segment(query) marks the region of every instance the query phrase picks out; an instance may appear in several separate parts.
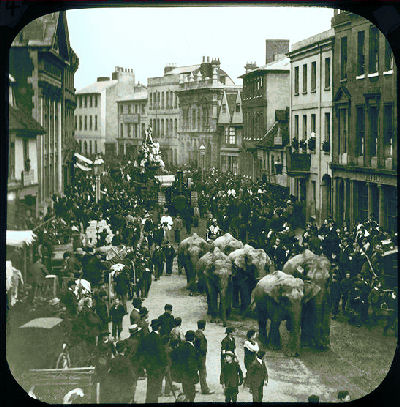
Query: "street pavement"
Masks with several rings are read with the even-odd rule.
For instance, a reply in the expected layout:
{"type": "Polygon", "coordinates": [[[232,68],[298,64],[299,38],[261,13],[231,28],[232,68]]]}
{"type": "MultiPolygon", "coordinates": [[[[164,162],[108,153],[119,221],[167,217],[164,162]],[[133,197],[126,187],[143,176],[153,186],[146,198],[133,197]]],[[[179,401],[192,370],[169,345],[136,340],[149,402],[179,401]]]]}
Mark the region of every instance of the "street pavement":
{"type": "MultiPolygon", "coordinates": [[[[264,388],[264,401],[271,402],[307,402],[307,398],[312,394],[318,395],[321,401],[336,401],[337,389],[327,387],[319,381],[318,374],[309,370],[300,358],[291,358],[286,356],[281,352],[266,352],[266,360],[269,376],[269,383],[264,388]]],[[[202,319],[208,321],[205,295],[189,296],[186,288],[186,279],[184,275],[177,275],[177,265],[174,261],[173,275],[169,276],[164,275],[157,281],[153,281],[148,297],[142,304],[149,309],[149,321],[156,318],[164,312],[164,305],[169,302],[173,307],[173,315],[181,317],[184,332],[197,329],[197,320],[202,319]]],[[[224,402],[223,389],[219,382],[220,368],[220,344],[225,335],[225,329],[221,324],[207,323],[205,334],[208,340],[207,368],[208,376],[207,380],[210,388],[216,394],[208,395],[201,394],[199,383],[197,387],[196,402],[224,402]]],[[[244,350],[245,332],[237,330],[235,334],[237,355],[244,374],[244,350]]],[[[138,403],[144,403],[146,394],[146,380],[140,380],[138,384],[135,400],[138,403]]],[[[249,391],[241,386],[239,389],[238,402],[252,402],[252,397],[249,391]]],[[[129,314],[133,306],[128,302],[128,315],[124,317],[122,339],[128,338],[129,314]]],[[[159,403],[167,403],[174,402],[174,397],[159,397],[159,403]]],[[[252,326],[256,326],[255,320],[252,326]]]]}

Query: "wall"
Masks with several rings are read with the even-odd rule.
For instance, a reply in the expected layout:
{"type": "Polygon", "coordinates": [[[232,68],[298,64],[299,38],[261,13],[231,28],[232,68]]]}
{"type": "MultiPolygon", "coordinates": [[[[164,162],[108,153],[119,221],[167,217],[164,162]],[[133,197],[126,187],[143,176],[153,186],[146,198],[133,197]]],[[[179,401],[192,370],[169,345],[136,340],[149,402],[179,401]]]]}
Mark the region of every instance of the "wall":
{"type": "Polygon", "coordinates": [[[266,76],[266,87],[267,109],[267,115],[265,125],[265,133],[272,127],[275,122],[275,110],[285,110],[288,105],[289,107],[290,99],[290,72],[280,73],[272,73],[268,72],[266,76]]]}

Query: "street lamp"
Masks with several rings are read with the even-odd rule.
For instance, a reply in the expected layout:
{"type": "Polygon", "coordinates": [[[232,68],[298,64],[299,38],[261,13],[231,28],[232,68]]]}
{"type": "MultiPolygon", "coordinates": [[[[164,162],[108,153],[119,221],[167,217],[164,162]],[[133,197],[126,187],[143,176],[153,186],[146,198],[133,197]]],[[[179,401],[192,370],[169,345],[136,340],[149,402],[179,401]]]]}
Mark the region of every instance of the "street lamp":
{"type": "Polygon", "coordinates": [[[202,158],[202,183],[204,180],[204,175],[205,159],[205,152],[206,148],[203,144],[199,147],[200,155],[202,158]]]}
{"type": "Polygon", "coordinates": [[[104,165],[104,161],[99,155],[93,163],[93,168],[95,176],[95,181],[96,181],[95,185],[96,199],[96,204],[99,202],[100,198],[100,176],[103,170],[104,165]]]}

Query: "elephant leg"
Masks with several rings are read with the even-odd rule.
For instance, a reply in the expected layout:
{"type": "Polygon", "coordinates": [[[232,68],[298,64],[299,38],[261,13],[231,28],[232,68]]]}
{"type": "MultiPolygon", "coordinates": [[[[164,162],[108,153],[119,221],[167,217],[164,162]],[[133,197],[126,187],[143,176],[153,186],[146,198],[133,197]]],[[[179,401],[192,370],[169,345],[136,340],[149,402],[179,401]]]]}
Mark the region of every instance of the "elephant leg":
{"type": "Polygon", "coordinates": [[[237,279],[234,279],[233,281],[232,294],[232,305],[234,308],[238,308],[239,306],[239,288],[238,284],[237,279]]]}
{"type": "Polygon", "coordinates": [[[267,344],[267,318],[265,317],[265,313],[262,313],[257,310],[258,317],[259,333],[259,338],[262,343],[267,344]]]}
{"type": "Polygon", "coordinates": [[[207,279],[206,285],[207,283],[207,290],[209,295],[209,299],[208,310],[211,317],[211,322],[215,322],[215,319],[217,315],[218,303],[218,293],[213,283],[208,280],[207,279]]]}
{"type": "Polygon", "coordinates": [[[249,292],[249,288],[247,284],[243,282],[240,288],[240,300],[241,302],[240,307],[240,311],[243,315],[247,311],[250,305],[251,299],[251,292],[249,292]]]}
{"type": "Polygon", "coordinates": [[[229,308],[230,310],[230,295],[231,295],[230,291],[231,291],[229,286],[220,290],[220,315],[223,322],[223,325],[225,328],[226,324],[227,315],[229,308]]]}
{"type": "Polygon", "coordinates": [[[278,319],[271,319],[270,331],[268,339],[269,346],[273,349],[277,349],[275,350],[281,349],[281,338],[279,330],[280,325],[281,321],[278,319]]]}

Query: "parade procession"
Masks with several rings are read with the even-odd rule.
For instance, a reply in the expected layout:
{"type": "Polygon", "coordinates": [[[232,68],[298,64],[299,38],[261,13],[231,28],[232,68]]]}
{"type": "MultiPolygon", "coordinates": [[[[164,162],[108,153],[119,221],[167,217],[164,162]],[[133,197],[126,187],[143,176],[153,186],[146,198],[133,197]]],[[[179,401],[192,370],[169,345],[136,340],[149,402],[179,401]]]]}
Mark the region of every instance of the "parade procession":
{"type": "MultiPolygon", "coordinates": [[[[343,83],[324,114],[330,120],[328,149],[312,114],[308,132],[305,102],[289,100],[292,81],[298,87],[299,66],[306,67],[308,55],[316,44],[336,70],[343,54],[335,56],[331,42],[343,38],[341,19],[366,26],[373,44],[373,25],[350,12],[334,10],[330,30],[293,44],[289,53],[289,40],[266,40],[266,65],[246,64],[242,87],[234,84],[216,57],[191,66],[165,66],[163,76],[148,78],[147,87],[136,81],[133,70],[116,67],[111,79],[103,76],[76,92],[73,76],[81,63],[68,41],[67,11],[42,16],[25,26],[10,49],[9,154],[6,243],[6,355],[10,376],[29,397],[52,404],[129,404],[187,402],[341,402],[359,399],[378,389],[390,369],[398,342],[398,250],[397,217],[393,210],[397,164],[397,132],[396,121],[371,143],[364,127],[359,156],[352,157],[353,141],[343,150],[347,135],[342,132],[342,97],[349,97],[343,83]],[[40,81],[23,78],[18,62],[25,51],[39,58],[40,81]],[[264,93],[266,79],[281,89],[276,95],[267,90],[273,118],[252,115],[264,93]],[[62,76],[48,68],[55,52],[64,64],[62,76]],[[62,99],[55,78],[73,77],[71,82],[62,83],[62,99]],[[305,127],[299,132],[299,110],[305,127]],[[280,95],[287,84],[287,100],[280,95]],[[25,102],[28,88],[33,102],[25,102]],[[374,175],[363,181],[364,172],[374,175]],[[390,156],[384,147],[390,141],[390,156]]],[[[382,80],[390,81],[396,67],[385,53],[382,80]]],[[[382,120],[387,120],[389,85],[373,87],[383,93],[382,120]]],[[[323,92],[324,84],[313,85],[315,62],[310,63],[313,92],[323,92]]],[[[378,109],[370,100],[363,114],[378,109]]],[[[328,82],[335,93],[335,71],[328,82]]]]}

